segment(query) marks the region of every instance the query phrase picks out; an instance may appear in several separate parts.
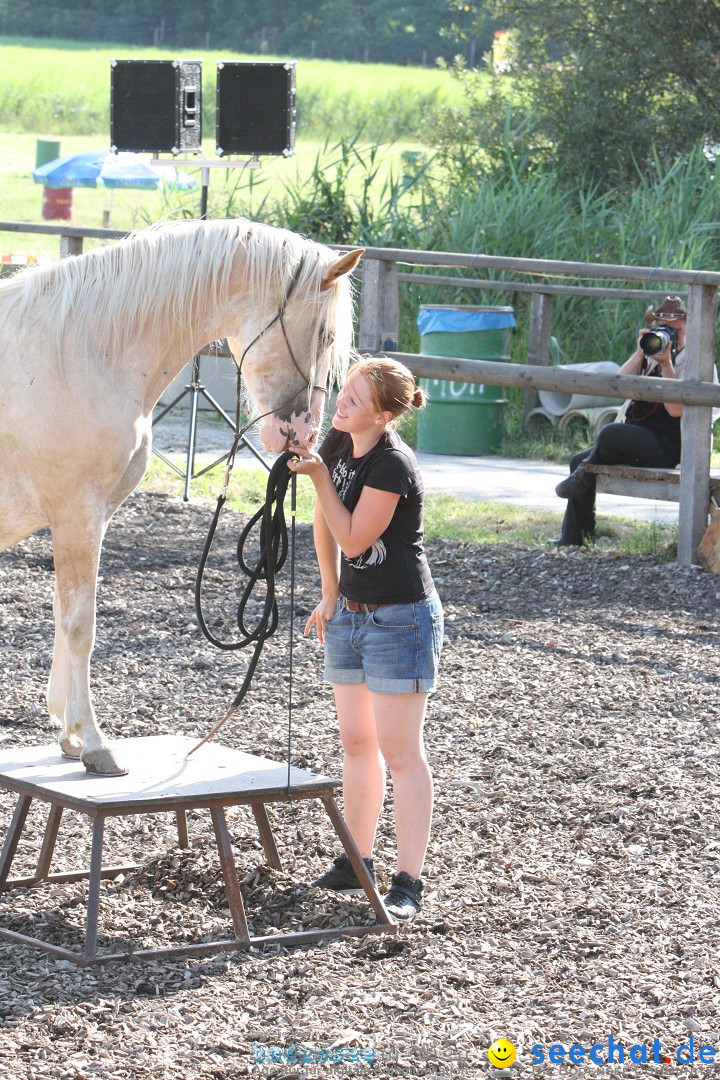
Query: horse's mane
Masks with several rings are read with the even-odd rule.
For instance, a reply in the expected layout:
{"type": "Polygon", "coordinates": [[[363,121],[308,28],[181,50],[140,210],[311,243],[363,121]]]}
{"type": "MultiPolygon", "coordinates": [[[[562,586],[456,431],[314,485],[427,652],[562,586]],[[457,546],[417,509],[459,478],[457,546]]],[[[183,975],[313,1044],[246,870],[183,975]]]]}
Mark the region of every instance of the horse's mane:
{"type": "Polygon", "coordinates": [[[272,318],[293,282],[293,302],[308,303],[317,312],[313,356],[322,337],[332,340],[330,376],[342,380],[347,367],[352,331],[352,301],[350,285],[344,276],[330,289],[320,290],[323,277],[334,256],[330,249],[291,232],[239,219],[158,224],[80,256],[62,259],[47,266],[26,268],[0,284],[0,304],[0,320],[17,317],[18,326],[29,325],[46,330],[49,353],[60,366],[72,355],[83,354],[97,362],[122,354],[141,333],[145,349],[165,350],[169,340],[176,340],[189,357],[198,324],[213,323],[230,300],[234,257],[243,250],[246,256],[237,266],[244,278],[240,288],[252,294],[253,314],[261,320],[272,318]]]}

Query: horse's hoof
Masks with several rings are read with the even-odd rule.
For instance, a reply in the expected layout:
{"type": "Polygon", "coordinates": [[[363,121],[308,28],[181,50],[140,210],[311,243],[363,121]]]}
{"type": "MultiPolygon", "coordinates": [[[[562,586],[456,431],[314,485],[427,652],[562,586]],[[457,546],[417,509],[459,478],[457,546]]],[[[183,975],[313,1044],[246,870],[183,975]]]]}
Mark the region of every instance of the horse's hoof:
{"type": "Polygon", "coordinates": [[[82,764],[88,772],[104,776],[120,776],[127,775],[128,771],[116,758],[110,750],[101,748],[93,751],[84,752],[81,757],[82,764]]]}
{"type": "Polygon", "coordinates": [[[82,749],[82,743],[71,740],[73,739],[63,735],[59,740],[59,744],[62,755],[68,759],[77,760],[81,759],[82,749]]]}

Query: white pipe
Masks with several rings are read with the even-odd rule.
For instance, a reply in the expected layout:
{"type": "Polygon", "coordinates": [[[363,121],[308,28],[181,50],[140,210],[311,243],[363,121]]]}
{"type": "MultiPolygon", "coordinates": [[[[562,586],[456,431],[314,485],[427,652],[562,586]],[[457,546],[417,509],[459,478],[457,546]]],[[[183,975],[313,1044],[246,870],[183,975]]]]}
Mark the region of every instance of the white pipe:
{"type": "MultiPolygon", "coordinates": [[[[581,394],[556,391],[542,390],[538,394],[542,405],[547,411],[557,416],[564,416],[567,412],[616,404],[616,399],[581,394]]],[[[619,370],[619,365],[612,361],[596,362],[562,365],[563,370],[570,370],[614,374],[619,370]]]]}

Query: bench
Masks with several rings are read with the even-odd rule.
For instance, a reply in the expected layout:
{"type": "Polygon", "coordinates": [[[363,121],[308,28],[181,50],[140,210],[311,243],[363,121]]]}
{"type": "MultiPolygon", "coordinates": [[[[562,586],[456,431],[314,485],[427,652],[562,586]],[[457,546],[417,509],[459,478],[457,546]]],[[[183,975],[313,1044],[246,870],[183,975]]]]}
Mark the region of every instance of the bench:
{"type": "MultiPolygon", "coordinates": [[[[596,476],[596,492],[606,494],[679,502],[680,484],[681,474],[680,469],[656,469],[589,464],[584,469],[596,476]]],[[[708,498],[713,494],[720,503],[720,476],[710,475],[708,498]]]]}

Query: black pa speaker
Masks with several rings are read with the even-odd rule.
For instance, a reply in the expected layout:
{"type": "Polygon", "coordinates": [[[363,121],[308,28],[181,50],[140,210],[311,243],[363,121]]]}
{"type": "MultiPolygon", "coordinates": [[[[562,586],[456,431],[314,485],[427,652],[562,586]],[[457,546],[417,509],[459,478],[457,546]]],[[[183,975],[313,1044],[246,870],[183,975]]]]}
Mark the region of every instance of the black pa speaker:
{"type": "Polygon", "coordinates": [[[202,123],[201,116],[202,94],[202,60],[112,60],[111,65],[111,97],[110,120],[112,149],[120,151],[146,152],[201,153],[202,123]]]}
{"type": "Polygon", "coordinates": [[[295,148],[296,110],[296,66],[294,62],[236,62],[220,61],[217,66],[216,129],[216,151],[219,156],[233,154],[292,156],[295,148]]]}

